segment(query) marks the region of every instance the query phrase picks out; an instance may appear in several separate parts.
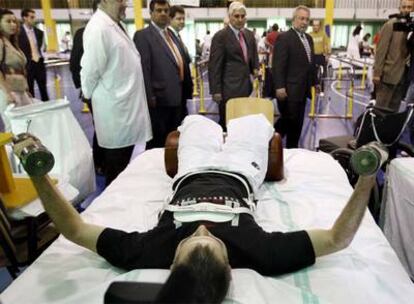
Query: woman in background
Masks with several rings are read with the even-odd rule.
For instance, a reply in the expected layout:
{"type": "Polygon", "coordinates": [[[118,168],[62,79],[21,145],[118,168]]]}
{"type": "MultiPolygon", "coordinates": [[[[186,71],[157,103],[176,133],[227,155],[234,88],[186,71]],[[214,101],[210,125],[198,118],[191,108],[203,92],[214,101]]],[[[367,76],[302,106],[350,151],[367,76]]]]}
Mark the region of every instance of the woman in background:
{"type": "Polygon", "coordinates": [[[15,104],[16,106],[20,106],[32,103],[31,99],[28,94],[28,87],[27,80],[25,75],[26,71],[26,59],[24,54],[18,46],[18,35],[19,27],[17,19],[11,10],[4,9],[0,9],[0,112],[6,132],[10,130],[10,126],[8,121],[4,114],[4,112],[9,104],[15,104]]]}
{"type": "Polygon", "coordinates": [[[362,42],[361,35],[362,27],[361,25],[357,25],[352,34],[352,36],[349,41],[347,49],[347,54],[350,58],[355,59],[359,59],[361,58],[360,54],[360,50],[362,46],[362,42]]]}

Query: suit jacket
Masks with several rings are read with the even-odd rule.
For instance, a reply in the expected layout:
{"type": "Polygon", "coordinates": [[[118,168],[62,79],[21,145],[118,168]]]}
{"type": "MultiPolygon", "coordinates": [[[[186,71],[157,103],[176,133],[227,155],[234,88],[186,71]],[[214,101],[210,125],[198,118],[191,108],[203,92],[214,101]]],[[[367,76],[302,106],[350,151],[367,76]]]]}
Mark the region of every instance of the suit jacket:
{"type": "MultiPolygon", "coordinates": [[[[19,45],[25,55],[27,59],[28,65],[31,61],[32,57],[32,53],[28,36],[27,35],[26,31],[23,25],[22,25],[20,29],[19,38],[18,37],[19,43],[19,45]]],[[[34,31],[40,56],[40,60],[42,61],[43,60],[41,48],[43,44],[44,35],[43,31],[35,27],[34,26],[34,31]]]]}
{"type": "MultiPolygon", "coordinates": [[[[173,54],[165,41],[154,26],[151,24],[142,30],[136,32],[133,39],[141,57],[147,97],[148,103],[154,96],[158,106],[180,106],[182,98],[182,87],[183,83],[180,81],[179,70],[173,54]]],[[[171,30],[169,30],[171,35],[176,43],[176,39],[171,30]]],[[[182,58],[185,59],[185,54],[181,53],[182,58]]]]}
{"type": "Polygon", "coordinates": [[[221,93],[224,100],[237,97],[246,97],[251,94],[252,88],[250,77],[254,69],[259,69],[258,57],[255,37],[253,33],[246,29],[242,29],[247,47],[248,55],[248,63],[246,63],[238,40],[231,28],[228,26],[215,34],[212,40],[208,68],[210,91],[211,94],[221,93]]]}
{"type": "Polygon", "coordinates": [[[376,49],[374,68],[374,76],[380,77],[382,82],[395,85],[399,83],[402,80],[409,55],[409,51],[407,47],[407,33],[403,32],[393,32],[393,24],[398,20],[394,18],[385,23],[380,32],[380,39],[376,49]]]}
{"type": "Polygon", "coordinates": [[[72,78],[76,88],[80,88],[81,86],[81,81],[80,76],[81,66],[80,64],[82,56],[84,52],[83,45],[83,34],[85,30],[85,28],[79,28],[81,29],[77,30],[74,36],[73,41],[73,45],[70,57],[69,67],[72,74],[72,78]]]}
{"type": "Polygon", "coordinates": [[[274,79],[275,89],[286,88],[289,100],[301,100],[310,95],[310,87],[316,83],[316,70],[314,62],[314,53],[313,40],[311,36],[307,34],[305,34],[311,48],[311,62],[309,62],[304,46],[298,35],[294,29],[291,29],[285,33],[281,33],[276,41],[273,52],[273,63],[272,70],[274,79]]]}

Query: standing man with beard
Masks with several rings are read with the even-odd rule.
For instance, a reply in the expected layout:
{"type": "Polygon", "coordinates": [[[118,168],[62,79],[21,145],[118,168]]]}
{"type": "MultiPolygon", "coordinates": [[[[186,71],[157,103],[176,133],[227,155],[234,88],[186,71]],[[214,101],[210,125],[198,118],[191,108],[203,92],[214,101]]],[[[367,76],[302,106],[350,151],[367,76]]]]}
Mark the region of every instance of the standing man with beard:
{"type": "Polygon", "coordinates": [[[135,144],[145,144],[151,137],[151,128],[148,110],[140,55],[120,22],[125,18],[126,0],[101,0],[97,11],[92,17],[86,27],[83,38],[84,46],[84,52],[81,62],[81,79],[82,91],[86,99],[91,99],[94,111],[94,120],[97,138],[99,146],[103,148],[104,158],[104,174],[106,178],[106,185],[110,184],[129,163],[135,144]]]}
{"type": "Polygon", "coordinates": [[[310,18],[310,11],[308,7],[304,6],[298,6],[293,12],[292,28],[279,36],[275,43],[272,69],[279,111],[281,115],[275,125],[276,130],[282,137],[286,135],[286,148],[297,148],[299,141],[303,124],[307,97],[310,97],[311,86],[315,85],[316,79],[314,60],[314,50],[312,37],[306,33],[310,18]]]}
{"type": "Polygon", "coordinates": [[[235,1],[230,4],[229,9],[229,25],[215,34],[212,41],[208,68],[210,91],[215,102],[218,103],[220,119],[220,124],[225,130],[225,115],[226,104],[229,99],[233,98],[250,96],[253,88],[251,80],[251,76],[257,77],[258,73],[259,64],[256,41],[253,33],[247,29],[244,28],[246,23],[246,8],[242,3],[235,1]]]}

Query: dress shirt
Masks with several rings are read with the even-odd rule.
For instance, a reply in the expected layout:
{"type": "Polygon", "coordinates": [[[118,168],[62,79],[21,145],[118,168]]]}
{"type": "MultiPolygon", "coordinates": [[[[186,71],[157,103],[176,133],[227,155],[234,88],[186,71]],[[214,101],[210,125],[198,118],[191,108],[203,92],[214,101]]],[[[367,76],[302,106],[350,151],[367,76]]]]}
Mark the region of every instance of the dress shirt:
{"type": "Polygon", "coordinates": [[[43,54],[39,53],[39,48],[34,30],[34,27],[30,28],[25,24],[23,24],[23,27],[27,35],[31,49],[32,58],[31,59],[37,63],[42,56],[42,55],[43,54]]]}
{"type": "Polygon", "coordinates": [[[312,60],[311,55],[312,57],[312,51],[308,40],[305,33],[303,33],[299,31],[294,28],[295,31],[298,35],[303,45],[309,62],[313,61],[312,60]]]}

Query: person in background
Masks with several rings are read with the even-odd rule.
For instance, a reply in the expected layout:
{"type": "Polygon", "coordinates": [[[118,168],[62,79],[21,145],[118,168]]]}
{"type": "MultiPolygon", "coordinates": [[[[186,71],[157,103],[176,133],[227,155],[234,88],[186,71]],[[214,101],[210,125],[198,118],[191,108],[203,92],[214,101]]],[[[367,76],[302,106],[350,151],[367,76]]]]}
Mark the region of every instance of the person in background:
{"type": "Polygon", "coordinates": [[[380,38],[380,32],[378,31],[374,36],[372,40],[372,50],[374,55],[375,55],[377,46],[379,42],[380,38]]]}
{"type": "MultiPolygon", "coordinates": [[[[395,112],[399,111],[401,101],[406,93],[406,71],[410,53],[407,46],[407,41],[408,33],[395,31],[393,29],[394,23],[399,20],[396,18],[390,18],[383,26],[380,32],[380,39],[376,49],[373,73],[373,81],[375,85],[376,99],[376,107],[390,111],[395,112]]],[[[414,0],[401,0],[399,9],[402,16],[407,16],[414,11],[414,0]]]]}
{"type": "Polygon", "coordinates": [[[276,23],[272,25],[271,30],[266,36],[266,42],[268,47],[271,54],[273,53],[273,48],[276,41],[280,33],[279,32],[279,27],[277,23],[276,23]]]}
{"type": "Polygon", "coordinates": [[[200,59],[202,55],[202,48],[201,44],[200,39],[196,39],[195,42],[196,51],[196,55],[197,59],[200,59]]]}
{"type": "Polygon", "coordinates": [[[180,44],[176,36],[169,27],[170,19],[170,3],[166,0],[151,0],[149,7],[151,19],[149,26],[136,32],[133,38],[135,45],[142,57],[142,63],[145,83],[145,87],[151,118],[153,134],[153,140],[147,144],[147,149],[164,147],[165,141],[170,132],[176,130],[180,124],[182,119],[183,95],[183,86],[188,70],[186,59],[186,55],[180,44]]]}
{"type": "Polygon", "coordinates": [[[184,29],[185,25],[185,11],[183,7],[179,6],[172,6],[170,9],[170,28],[172,32],[175,36],[179,50],[182,55],[184,62],[184,78],[182,84],[181,118],[182,121],[188,113],[187,104],[187,100],[192,99],[193,85],[190,68],[191,61],[191,57],[186,46],[185,45],[180,34],[180,32],[184,29]]]}
{"type": "Polygon", "coordinates": [[[304,118],[307,98],[311,96],[311,87],[316,84],[316,77],[314,60],[313,41],[311,36],[306,33],[310,19],[310,11],[308,7],[304,6],[298,6],[294,11],[293,15],[292,28],[279,36],[275,44],[272,69],[276,94],[280,116],[275,125],[276,130],[282,137],[286,135],[286,148],[298,148],[304,118]]]}
{"type": "Polygon", "coordinates": [[[69,53],[71,51],[72,45],[72,40],[71,35],[69,31],[66,31],[61,41],[63,48],[63,52],[65,53],[69,53]]]}
{"type": "Polygon", "coordinates": [[[32,102],[27,93],[28,87],[26,76],[26,59],[24,54],[18,44],[18,35],[19,27],[17,18],[12,11],[5,9],[0,9],[0,112],[3,123],[4,130],[10,132],[11,130],[10,122],[4,114],[4,112],[9,104],[14,104],[17,106],[26,105],[32,102]]]}
{"type": "Polygon", "coordinates": [[[362,45],[362,41],[361,36],[362,27],[361,25],[357,25],[353,31],[352,36],[349,41],[347,49],[347,55],[352,59],[360,59],[360,50],[362,45]]]}
{"type": "Polygon", "coordinates": [[[49,100],[47,89],[47,75],[42,50],[44,50],[44,32],[39,29],[35,26],[36,18],[35,11],[31,9],[22,9],[21,16],[23,20],[23,24],[21,27],[19,37],[19,44],[27,59],[27,75],[29,90],[32,96],[35,96],[34,91],[34,82],[36,81],[39,89],[42,101],[46,101],[49,100]]]}
{"type": "Polygon", "coordinates": [[[245,28],[246,20],[246,7],[238,1],[233,1],[230,6],[228,13],[230,22],[228,26],[224,28],[215,34],[212,40],[210,58],[208,65],[208,71],[210,91],[214,101],[218,104],[220,119],[220,124],[225,130],[226,104],[229,99],[239,97],[249,97],[253,88],[251,80],[251,76],[257,77],[259,68],[257,48],[255,38],[252,32],[245,28]]]}
{"type": "MultiPolygon", "coordinates": [[[[322,26],[321,20],[314,19],[312,22],[312,31],[310,34],[313,40],[314,48],[314,59],[316,68],[323,67],[323,73],[321,76],[325,78],[327,74],[327,63],[331,50],[329,43],[329,40],[322,26]]],[[[323,87],[323,80],[321,84],[323,87]]]]}
{"type": "MultiPolygon", "coordinates": [[[[84,52],[83,43],[83,35],[85,30],[85,26],[76,31],[73,40],[73,45],[72,50],[70,56],[69,67],[72,74],[72,79],[76,89],[81,89],[81,78],[80,74],[81,70],[81,60],[84,52]]],[[[95,171],[98,175],[103,175],[105,171],[104,168],[104,152],[98,144],[96,134],[95,128],[92,141],[92,149],[95,171]]],[[[84,99],[83,97],[82,90],[80,90],[80,99],[87,104],[93,118],[93,112],[92,103],[90,99],[84,99]]],[[[94,14],[101,0],[94,0],[92,3],[92,10],[94,14]]]]}
{"type": "Polygon", "coordinates": [[[211,45],[212,38],[209,30],[207,30],[206,33],[205,37],[203,38],[202,49],[202,57],[203,59],[207,59],[209,58],[211,45]]]}
{"type": "Polygon", "coordinates": [[[256,44],[257,45],[258,45],[261,39],[260,35],[257,33],[257,29],[255,28],[254,27],[252,31],[255,38],[256,44]]]}
{"type": "Polygon", "coordinates": [[[258,49],[259,63],[261,64],[263,63],[267,65],[269,61],[269,48],[267,44],[267,40],[266,36],[267,36],[266,32],[263,32],[262,37],[259,42],[258,45],[258,49]]]}
{"type": "Polygon", "coordinates": [[[126,17],[125,13],[127,5],[127,0],[101,0],[98,9],[89,21],[83,34],[84,52],[81,61],[81,84],[84,98],[92,100],[93,116],[98,143],[104,152],[104,173],[107,186],[128,166],[135,144],[144,145],[151,137],[151,125],[145,92],[145,87],[140,55],[120,22],[126,17]]]}
{"type": "Polygon", "coordinates": [[[361,56],[363,58],[370,57],[372,53],[372,48],[369,42],[371,35],[372,34],[368,33],[366,34],[365,34],[362,41],[361,56]]]}

